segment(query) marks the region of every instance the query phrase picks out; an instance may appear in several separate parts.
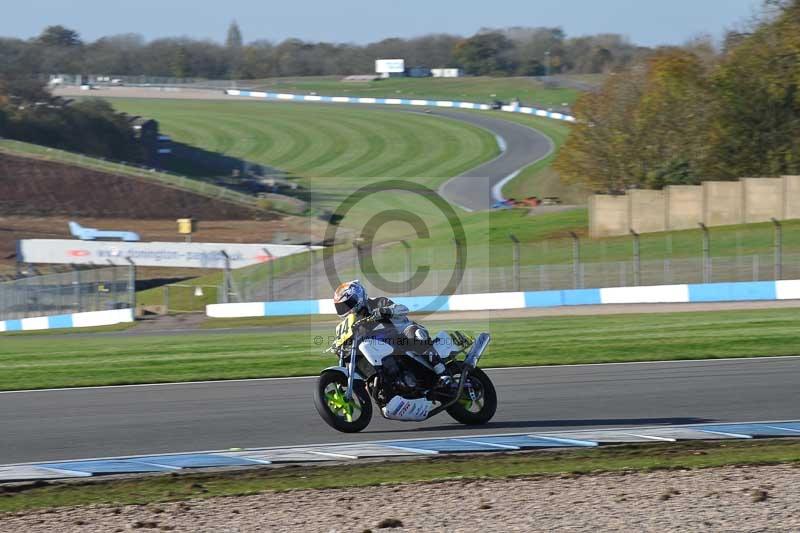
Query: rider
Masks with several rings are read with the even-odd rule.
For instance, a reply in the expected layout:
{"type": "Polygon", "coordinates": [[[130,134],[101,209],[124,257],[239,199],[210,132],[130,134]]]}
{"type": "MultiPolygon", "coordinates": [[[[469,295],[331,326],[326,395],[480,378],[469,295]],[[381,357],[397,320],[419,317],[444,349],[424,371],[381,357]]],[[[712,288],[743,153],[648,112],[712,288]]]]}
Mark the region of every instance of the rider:
{"type": "Polygon", "coordinates": [[[335,291],[333,301],[337,313],[342,319],[353,311],[359,319],[369,317],[388,328],[392,328],[398,332],[398,336],[410,344],[417,352],[421,351],[427,354],[436,374],[442,376],[445,372],[445,366],[435,350],[431,349],[433,343],[426,328],[414,322],[408,318],[409,309],[404,305],[395,303],[387,297],[368,298],[366,290],[358,279],[340,284],[335,291]]]}

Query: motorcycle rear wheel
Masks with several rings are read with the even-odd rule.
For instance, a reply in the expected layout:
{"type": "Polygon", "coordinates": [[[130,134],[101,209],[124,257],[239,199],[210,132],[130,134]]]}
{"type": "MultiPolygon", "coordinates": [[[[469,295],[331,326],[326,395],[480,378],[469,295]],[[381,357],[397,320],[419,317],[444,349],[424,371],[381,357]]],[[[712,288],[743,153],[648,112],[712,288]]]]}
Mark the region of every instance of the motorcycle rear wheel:
{"type": "Polygon", "coordinates": [[[329,370],[322,373],[318,379],[314,392],[314,404],[319,414],[324,421],[333,428],[343,433],[353,433],[361,431],[367,427],[371,420],[372,414],[372,403],[363,381],[357,380],[354,384],[353,397],[349,402],[344,398],[347,387],[347,377],[341,372],[329,370]]]}
{"type": "MultiPolygon", "coordinates": [[[[452,405],[445,410],[455,420],[466,425],[480,425],[488,423],[496,412],[498,401],[496,391],[488,375],[479,368],[470,370],[465,387],[460,398],[452,405]],[[471,390],[473,394],[469,395],[471,390]]],[[[460,374],[453,377],[457,382],[460,378],[460,374]]]]}

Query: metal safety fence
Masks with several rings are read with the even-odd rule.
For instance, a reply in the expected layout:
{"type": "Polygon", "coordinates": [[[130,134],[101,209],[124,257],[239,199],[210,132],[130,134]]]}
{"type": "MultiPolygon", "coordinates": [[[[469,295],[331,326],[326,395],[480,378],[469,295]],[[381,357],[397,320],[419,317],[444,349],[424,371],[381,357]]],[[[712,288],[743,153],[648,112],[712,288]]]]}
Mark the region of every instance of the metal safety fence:
{"type": "Polygon", "coordinates": [[[106,267],[93,269],[76,269],[70,272],[29,277],[7,282],[0,283],[0,320],[5,320],[93,311],[130,308],[135,306],[135,274],[134,267],[106,267]]]}
{"type": "Polygon", "coordinates": [[[371,293],[390,296],[425,296],[505,292],[748,281],[763,281],[800,278],[800,220],[781,224],[763,224],[741,229],[734,228],[642,235],[596,241],[582,238],[575,234],[565,238],[525,243],[513,236],[505,243],[493,243],[484,254],[486,264],[454,270],[436,259],[436,250],[409,247],[382,263],[385,268],[365,270],[353,250],[343,250],[336,253],[336,275],[330,278],[320,252],[298,256],[292,268],[278,269],[269,264],[229,272],[217,292],[219,302],[280,301],[331,298],[335,279],[361,279],[371,293]],[[413,276],[420,267],[425,269],[424,276],[413,276]]]}
{"type": "MultiPolygon", "coordinates": [[[[576,264],[550,264],[498,267],[468,268],[459,273],[449,270],[430,270],[421,283],[409,286],[410,275],[403,272],[379,273],[383,280],[378,280],[375,273],[359,271],[352,276],[362,280],[370,293],[391,296],[426,296],[444,294],[463,294],[615,287],[665,285],[677,284],[775,280],[775,257],[771,254],[756,254],[731,257],[714,257],[707,266],[702,258],[665,259],[640,262],[639,267],[632,261],[584,262],[576,264]]],[[[232,302],[297,300],[330,298],[334,287],[325,276],[320,277],[304,272],[270,278],[266,276],[261,279],[244,278],[230,284],[228,288],[228,301],[232,302]]],[[[800,253],[784,256],[783,270],[785,279],[800,279],[800,253]]],[[[220,303],[226,287],[220,286],[218,291],[220,303]]]]}

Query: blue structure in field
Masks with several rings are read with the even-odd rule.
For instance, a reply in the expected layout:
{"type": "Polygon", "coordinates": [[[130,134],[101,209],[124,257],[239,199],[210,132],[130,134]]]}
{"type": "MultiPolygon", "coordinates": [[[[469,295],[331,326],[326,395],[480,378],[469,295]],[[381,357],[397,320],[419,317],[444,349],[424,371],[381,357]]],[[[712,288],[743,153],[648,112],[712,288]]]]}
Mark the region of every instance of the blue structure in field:
{"type": "Polygon", "coordinates": [[[69,225],[71,234],[79,239],[91,241],[98,240],[118,240],[128,242],[137,242],[141,239],[137,233],[130,231],[100,230],[93,228],[87,228],[82,226],[76,222],[70,220],[69,225]]]}

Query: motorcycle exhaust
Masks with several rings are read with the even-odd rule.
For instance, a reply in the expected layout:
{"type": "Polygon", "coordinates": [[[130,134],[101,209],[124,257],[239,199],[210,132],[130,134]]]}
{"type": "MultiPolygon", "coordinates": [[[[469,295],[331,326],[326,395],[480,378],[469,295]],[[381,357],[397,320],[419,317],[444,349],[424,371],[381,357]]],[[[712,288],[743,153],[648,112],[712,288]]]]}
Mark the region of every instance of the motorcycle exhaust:
{"type": "Polygon", "coordinates": [[[467,356],[465,359],[465,365],[472,369],[476,368],[479,360],[483,354],[491,339],[491,336],[487,333],[481,333],[476,339],[467,356]]]}
{"type": "Polygon", "coordinates": [[[452,400],[430,411],[426,419],[428,419],[443,411],[458,401],[462,394],[469,374],[469,370],[476,368],[478,362],[490,341],[492,337],[487,333],[481,333],[476,339],[467,356],[464,363],[465,367],[460,377],[459,384],[456,394],[452,400]]]}

